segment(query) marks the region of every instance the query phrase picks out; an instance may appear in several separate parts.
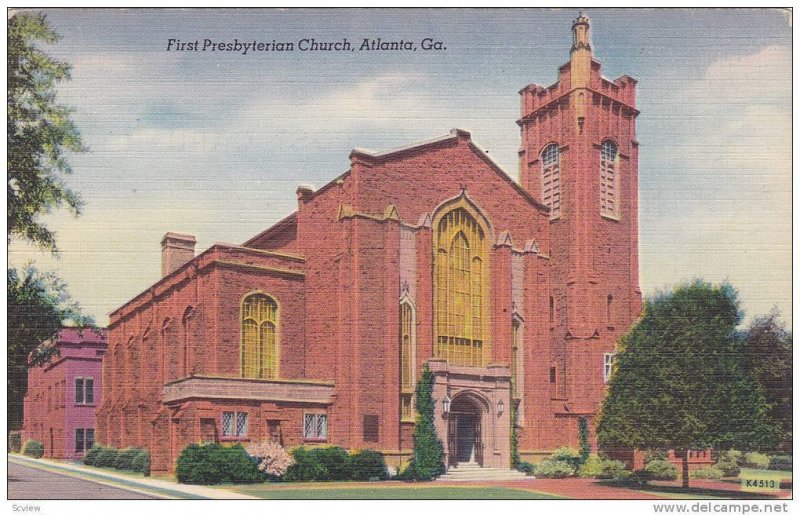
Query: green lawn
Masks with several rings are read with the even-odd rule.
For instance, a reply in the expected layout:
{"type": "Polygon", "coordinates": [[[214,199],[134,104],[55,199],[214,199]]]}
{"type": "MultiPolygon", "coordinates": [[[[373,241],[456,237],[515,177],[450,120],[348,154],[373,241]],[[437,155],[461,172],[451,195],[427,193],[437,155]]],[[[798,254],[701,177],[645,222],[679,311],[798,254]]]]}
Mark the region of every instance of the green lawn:
{"type": "Polygon", "coordinates": [[[345,483],[302,485],[288,487],[266,483],[253,485],[229,485],[224,488],[240,493],[266,499],[353,499],[374,500],[443,499],[447,500],[466,499],[561,499],[562,497],[549,494],[516,489],[496,487],[428,486],[390,486],[384,483],[377,483],[373,486],[349,486],[345,483]]]}
{"type": "Polygon", "coordinates": [[[766,479],[779,479],[782,481],[792,482],[792,471],[780,471],[772,470],[754,469],[742,468],[740,471],[740,477],[746,474],[752,476],[757,475],[766,479]]]}

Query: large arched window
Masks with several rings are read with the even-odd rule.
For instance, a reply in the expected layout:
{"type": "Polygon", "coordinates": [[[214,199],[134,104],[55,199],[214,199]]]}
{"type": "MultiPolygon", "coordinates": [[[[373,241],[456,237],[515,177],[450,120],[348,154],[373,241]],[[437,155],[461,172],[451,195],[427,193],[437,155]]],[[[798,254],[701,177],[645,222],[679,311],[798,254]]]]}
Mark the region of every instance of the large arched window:
{"type": "Polygon", "coordinates": [[[242,302],[241,315],[241,373],[243,377],[269,379],[278,377],[278,344],[277,340],[278,306],[274,299],[266,295],[258,293],[247,296],[242,302]]]}
{"type": "Polygon", "coordinates": [[[619,202],[618,198],[619,194],[618,179],[619,179],[618,152],[617,146],[611,141],[607,140],[602,143],[600,151],[600,207],[601,215],[615,218],[619,218],[619,202]]]}
{"type": "Polygon", "coordinates": [[[542,202],[546,205],[551,208],[551,219],[560,217],[561,188],[560,177],[560,150],[557,144],[550,144],[541,152],[542,172],[541,176],[542,184],[542,202]]]}
{"type": "Polygon", "coordinates": [[[483,366],[488,329],[488,255],[485,229],[466,207],[458,207],[446,213],[438,220],[436,238],[436,329],[437,335],[435,352],[437,357],[446,359],[450,364],[472,366],[483,366]]]}
{"type": "Polygon", "coordinates": [[[415,321],[414,310],[410,302],[403,300],[400,305],[400,381],[401,391],[400,395],[401,415],[401,420],[414,420],[413,402],[414,382],[414,359],[415,321]]]}

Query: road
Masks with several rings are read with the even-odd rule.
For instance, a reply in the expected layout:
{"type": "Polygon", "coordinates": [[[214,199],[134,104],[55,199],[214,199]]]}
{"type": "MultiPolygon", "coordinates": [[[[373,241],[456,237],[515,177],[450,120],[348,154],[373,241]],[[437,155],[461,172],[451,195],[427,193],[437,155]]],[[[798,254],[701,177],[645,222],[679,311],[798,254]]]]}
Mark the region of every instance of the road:
{"type": "Polygon", "coordinates": [[[157,499],[155,497],[144,494],[55,473],[45,471],[23,465],[12,461],[8,461],[8,500],[22,499],[26,500],[63,499],[157,499]]]}

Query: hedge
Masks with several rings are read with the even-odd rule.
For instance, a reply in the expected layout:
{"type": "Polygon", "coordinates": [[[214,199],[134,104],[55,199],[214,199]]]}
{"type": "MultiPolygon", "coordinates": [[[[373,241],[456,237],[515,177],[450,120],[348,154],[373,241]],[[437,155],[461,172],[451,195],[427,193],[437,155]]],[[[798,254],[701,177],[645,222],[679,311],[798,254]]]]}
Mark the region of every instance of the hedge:
{"type": "Polygon", "coordinates": [[[113,468],[115,465],[119,451],[113,448],[109,447],[103,447],[95,458],[94,461],[94,466],[99,467],[104,467],[113,468]]]}
{"type": "Polygon", "coordinates": [[[113,467],[119,470],[133,470],[133,462],[142,450],[135,447],[130,447],[118,451],[113,467]]]}
{"type": "Polygon", "coordinates": [[[388,470],[383,455],[379,452],[365,449],[357,452],[352,455],[352,479],[359,481],[364,481],[383,480],[388,478],[388,470]]]}
{"type": "Polygon", "coordinates": [[[287,481],[344,481],[353,480],[360,481],[381,480],[389,478],[388,471],[383,455],[379,452],[372,450],[361,450],[350,454],[343,448],[334,446],[309,449],[302,447],[295,448],[291,453],[295,463],[289,467],[282,480],[287,481]]]}
{"type": "Polygon", "coordinates": [[[145,449],[141,449],[132,462],[132,470],[143,474],[148,477],[150,474],[151,459],[149,451],[145,449]]]}
{"type": "Polygon", "coordinates": [[[94,445],[91,449],[86,452],[84,456],[83,463],[90,466],[96,466],[95,462],[100,452],[105,448],[100,445],[94,445]]]}
{"type": "Polygon", "coordinates": [[[24,445],[22,449],[22,453],[27,456],[35,458],[41,458],[44,454],[44,445],[40,442],[33,440],[27,440],[24,445]]]}
{"type": "Polygon", "coordinates": [[[267,479],[266,475],[259,471],[256,464],[240,444],[226,447],[216,443],[202,445],[192,444],[183,449],[178,458],[176,466],[176,475],[179,482],[191,484],[247,483],[261,482],[267,479]]]}

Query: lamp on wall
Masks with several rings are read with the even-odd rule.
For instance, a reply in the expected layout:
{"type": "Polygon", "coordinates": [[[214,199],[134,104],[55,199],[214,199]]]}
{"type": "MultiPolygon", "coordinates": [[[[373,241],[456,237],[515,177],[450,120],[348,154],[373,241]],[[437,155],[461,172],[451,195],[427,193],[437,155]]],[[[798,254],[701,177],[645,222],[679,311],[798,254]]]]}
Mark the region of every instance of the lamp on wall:
{"type": "Polygon", "coordinates": [[[451,400],[448,395],[445,395],[445,396],[442,401],[443,412],[446,414],[450,411],[451,400]]]}
{"type": "Polygon", "coordinates": [[[504,412],[505,407],[504,403],[502,399],[501,398],[498,402],[497,407],[497,411],[499,416],[502,416],[504,412]]]}

